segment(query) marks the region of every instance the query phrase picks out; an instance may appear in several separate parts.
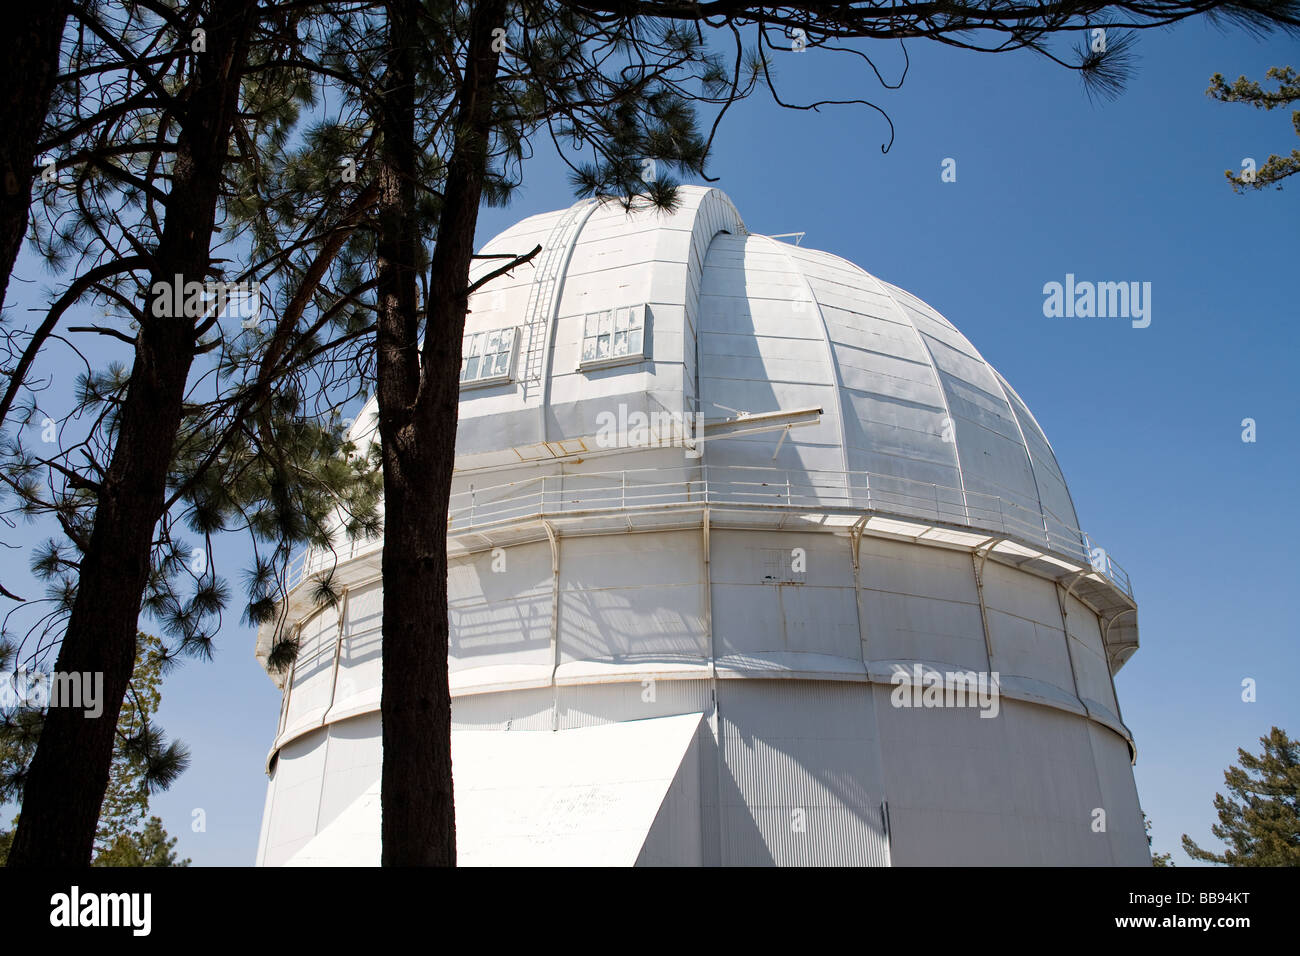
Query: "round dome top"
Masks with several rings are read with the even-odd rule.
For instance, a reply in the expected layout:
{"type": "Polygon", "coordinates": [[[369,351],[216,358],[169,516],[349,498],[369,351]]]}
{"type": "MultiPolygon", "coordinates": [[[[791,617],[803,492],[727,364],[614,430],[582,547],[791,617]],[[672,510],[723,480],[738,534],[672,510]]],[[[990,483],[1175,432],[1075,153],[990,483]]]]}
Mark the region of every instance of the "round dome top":
{"type": "MultiPolygon", "coordinates": [[[[1078,518],[1058,463],[1041,428],[1012,388],[951,323],[921,300],[834,255],[748,232],[728,196],[716,189],[682,186],[677,211],[628,213],[617,204],[583,203],[523,220],[486,244],[484,255],[523,254],[541,244],[535,259],[488,284],[470,299],[457,447],[458,467],[464,462],[515,463],[528,456],[493,454],[598,434],[602,417],[626,409],[702,415],[706,423],[761,413],[821,408],[819,423],[790,430],[786,442],[768,430],[707,443],[708,466],[748,466],[790,471],[849,489],[874,488],[878,505],[893,499],[905,514],[909,500],[925,498],[941,518],[960,525],[1016,532],[1079,553],[1078,518]]],[[[474,279],[500,266],[500,258],[476,262],[474,279]]]]}

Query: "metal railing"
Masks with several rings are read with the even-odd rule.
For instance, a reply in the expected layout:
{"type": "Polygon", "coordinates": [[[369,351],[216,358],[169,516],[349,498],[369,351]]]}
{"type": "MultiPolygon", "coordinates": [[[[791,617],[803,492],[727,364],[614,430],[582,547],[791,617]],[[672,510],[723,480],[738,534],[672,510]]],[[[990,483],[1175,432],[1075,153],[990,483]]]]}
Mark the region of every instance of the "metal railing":
{"type": "MultiPolygon", "coordinates": [[[[1123,568],[1083,532],[1047,512],[1032,509],[1003,497],[919,480],[859,471],[794,471],[758,466],[714,466],[698,464],[669,468],[544,475],[483,487],[470,486],[451,495],[447,533],[456,534],[522,519],[569,514],[695,508],[703,506],[807,512],[834,511],[877,514],[944,524],[1012,537],[1043,550],[1090,566],[1132,597],[1131,581],[1123,568]]],[[[306,576],[383,547],[381,538],[346,543],[333,551],[300,552],[290,564],[289,587],[296,587],[306,576]]]]}

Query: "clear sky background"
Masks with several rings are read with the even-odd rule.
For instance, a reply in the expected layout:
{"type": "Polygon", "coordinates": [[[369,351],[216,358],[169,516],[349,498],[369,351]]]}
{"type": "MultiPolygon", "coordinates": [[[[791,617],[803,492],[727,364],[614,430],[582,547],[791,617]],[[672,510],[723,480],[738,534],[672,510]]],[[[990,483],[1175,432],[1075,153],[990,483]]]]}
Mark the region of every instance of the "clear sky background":
{"type": "MultiPolygon", "coordinates": [[[[1288,111],[1211,102],[1203,93],[1213,72],[1262,80],[1268,66],[1300,64],[1300,43],[1276,37],[1264,40],[1196,23],[1139,35],[1135,73],[1126,92],[1114,102],[1091,103],[1075,74],[1031,54],[977,55],[917,41],[910,44],[911,69],[901,90],[884,91],[860,61],[819,51],[780,55],[776,66],[786,100],[867,98],[886,109],[897,127],[894,146],[882,156],[889,125],[865,107],[828,108],[819,114],[780,110],[765,95],[732,109],[719,134],[710,168],[753,232],[807,232],[804,245],[838,254],[927,301],[957,326],[1021,394],[1046,432],[1070,486],[1083,528],[1130,573],[1140,608],[1141,648],[1116,678],[1121,707],[1138,745],[1136,780],[1157,848],[1186,866],[1180,834],[1214,847],[1212,801],[1239,746],[1253,751],[1273,724],[1300,737],[1296,595],[1300,445],[1296,266],[1300,245],[1300,180],[1282,190],[1235,196],[1222,172],[1297,146],[1288,111]],[[1043,285],[1069,273],[1081,280],[1151,282],[1152,322],[1142,330],[1121,319],[1043,317],[1043,285]],[[1242,442],[1242,419],[1257,421],[1257,442],[1242,442]],[[943,159],[956,160],[957,182],[941,182],[943,159]],[[1246,677],[1257,682],[1257,701],[1241,700],[1246,677]]],[[[213,663],[187,662],[164,683],[161,724],[193,751],[193,766],[152,807],[195,865],[247,865],[254,860],[266,788],[264,763],[276,726],[280,695],[253,658],[254,633],[238,624],[238,610],[227,615],[213,663]],[[194,809],[205,811],[206,832],[191,829],[194,809]]],[[[541,146],[511,207],[483,213],[479,243],[526,216],[572,202],[565,167],[541,146]]],[[[0,553],[0,580],[19,594],[37,593],[24,550],[0,553]]],[[[246,549],[234,537],[218,546],[220,572],[237,589],[246,549]]],[[[878,67],[892,82],[903,65],[897,45],[879,44],[878,67]]],[[[16,309],[39,303],[32,284],[14,292],[16,309]]],[[[34,544],[40,533],[20,526],[5,541],[34,544]]],[[[41,277],[25,257],[17,275],[41,277]]],[[[71,383],[70,363],[55,386],[71,383]]]]}

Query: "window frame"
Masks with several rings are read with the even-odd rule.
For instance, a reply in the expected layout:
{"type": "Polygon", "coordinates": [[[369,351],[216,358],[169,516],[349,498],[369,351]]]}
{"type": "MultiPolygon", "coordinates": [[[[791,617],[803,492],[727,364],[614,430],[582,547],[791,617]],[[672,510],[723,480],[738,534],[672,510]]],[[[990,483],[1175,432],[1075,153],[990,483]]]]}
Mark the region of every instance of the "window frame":
{"type": "Polygon", "coordinates": [[[587,312],[582,317],[583,325],[579,345],[579,371],[587,371],[629,364],[637,364],[649,360],[649,323],[650,311],[646,303],[639,303],[587,312]],[[639,333],[640,344],[637,351],[613,354],[619,333],[624,333],[630,338],[632,333],[639,333]],[[608,336],[610,343],[610,353],[604,356],[598,355],[599,341],[602,336],[608,336]],[[586,357],[587,342],[591,340],[596,342],[597,354],[590,358],[586,357]],[[618,326],[620,313],[625,311],[628,315],[627,323],[621,330],[618,326]],[[601,329],[602,315],[610,317],[607,330],[601,329]],[[591,331],[594,319],[596,331],[591,331]]]}
{"type": "Polygon", "coordinates": [[[497,328],[487,329],[471,333],[466,333],[462,341],[462,366],[459,384],[461,389],[495,386],[512,383],[519,344],[519,329],[516,325],[497,328]],[[508,335],[510,340],[504,372],[496,373],[487,376],[477,375],[470,380],[463,377],[470,358],[475,357],[481,358],[485,355],[499,356],[504,353],[499,347],[491,352],[487,351],[487,344],[492,334],[501,335],[508,335]],[[469,350],[473,341],[480,338],[482,342],[481,350],[471,356],[469,350]]]}

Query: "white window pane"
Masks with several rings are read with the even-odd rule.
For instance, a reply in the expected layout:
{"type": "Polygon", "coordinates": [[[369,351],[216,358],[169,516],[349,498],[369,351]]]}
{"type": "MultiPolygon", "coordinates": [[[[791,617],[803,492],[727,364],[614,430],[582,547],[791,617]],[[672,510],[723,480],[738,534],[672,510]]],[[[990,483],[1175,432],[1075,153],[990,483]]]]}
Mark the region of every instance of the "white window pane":
{"type": "Polygon", "coordinates": [[[468,380],[472,380],[478,377],[480,358],[476,355],[471,357],[467,360],[466,367],[466,373],[464,377],[468,380]]]}
{"type": "Polygon", "coordinates": [[[595,359],[597,351],[596,338],[593,336],[584,339],[583,343],[582,360],[587,361],[595,359]]]}
{"type": "Polygon", "coordinates": [[[635,329],[628,332],[627,354],[634,355],[638,355],[642,354],[642,343],[643,333],[641,329],[635,329]]]}
{"type": "Polygon", "coordinates": [[[630,309],[625,307],[617,309],[615,317],[615,330],[623,330],[629,328],[630,313],[630,309]]]}
{"type": "Polygon", "coordinates": [[[513,344],[515,329],[512,328],[501,331],[501,350],[508,352],[511,350],[513,344]]]}
{"type": "Polygon", "coordinates": [[[498,351],[499,347],[500,335],[500,331],[495,331],[488,333],[484,350],[485,353],[490,354],[498,351]]]}
{"type": "Polygon", "coordinates": [[[611,344],[610,337],[607,333],[598,337],[598,358],[604,358],[609,357],[611,344]]]}
{"type": "Polygon", "coordinates": [[[585,317],[584,332],[584,336],[593,336],[599,333],[599,313],[588,313],[585,317]]]}
{"type": "Polygon", "coordinates": [[[628,332],[624,331],[618,331],[614,333],[613,354],[617,356],[628,354],[628,332]]]}
{"type": "Polygon", "coordinates": [[[635,306],[630,309],[630,317],[629,328],[642,328],[644,324],[644,306],[635,306]]]}
{"type": "Polygon", "coordinates": [[[509,353],[498,353],[492,374],[497,375],[504,375],[507,371],[509,363],[509,353]]]}
{"type": "Polygon", "coordinates": [[[599,330],[600,334],[605,335],[611,331],[612,321],[612,317],[609,311],[600,312],[600,321],[599,330]]]}
{"type": "Polygon", "coordinates": [[[463,348],[466,355],[472,356],[480,354],[481,344],[481,334],[472,334],[466,338],[466,344],[463,348]]]}

